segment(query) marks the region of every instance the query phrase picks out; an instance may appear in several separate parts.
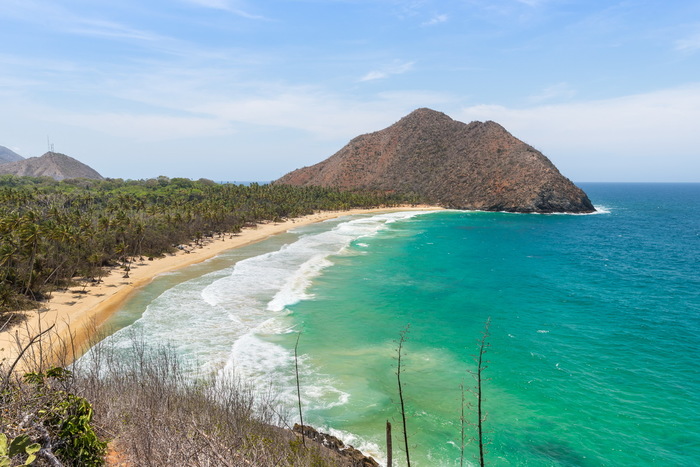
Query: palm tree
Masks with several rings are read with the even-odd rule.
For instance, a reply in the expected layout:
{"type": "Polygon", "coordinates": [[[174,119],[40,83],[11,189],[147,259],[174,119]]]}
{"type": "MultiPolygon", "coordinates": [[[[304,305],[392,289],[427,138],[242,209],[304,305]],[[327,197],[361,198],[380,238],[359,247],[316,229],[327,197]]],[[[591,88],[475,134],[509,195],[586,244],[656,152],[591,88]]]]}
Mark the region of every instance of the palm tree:
{"type": "Polygon", "coordinates": [[[19,229],[19,235],[23,246],[29,253],[26,284],[24,293],[28,295],[31,291],[31,287],[34,276],[34,268],[37,254],[37,250],[41,233],[40,225],[36,221],[36,214],[31,210],[26,216],[26,217],[19,229]]]}

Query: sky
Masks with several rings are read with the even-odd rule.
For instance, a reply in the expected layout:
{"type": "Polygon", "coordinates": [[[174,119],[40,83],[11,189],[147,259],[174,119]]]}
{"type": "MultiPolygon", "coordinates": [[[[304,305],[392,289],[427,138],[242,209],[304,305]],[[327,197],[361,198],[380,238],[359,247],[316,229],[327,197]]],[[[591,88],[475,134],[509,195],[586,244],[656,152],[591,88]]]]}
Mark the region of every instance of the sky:
{"type": "Polygon", "coordinates": [[[0,0],[0,143],[25,157],[42,156],[50,147],[86,163],[108,178],[140,179],[164,176],[223,181],[271,181],[296,168],[318,163],[342,148],[354,136],[386,128],[417,108],[428,107],[463,122],[493,120],[549,157],[564,175],[576,182],[700,182],[700,1],[691,0],[185,0],[0,0]]]}

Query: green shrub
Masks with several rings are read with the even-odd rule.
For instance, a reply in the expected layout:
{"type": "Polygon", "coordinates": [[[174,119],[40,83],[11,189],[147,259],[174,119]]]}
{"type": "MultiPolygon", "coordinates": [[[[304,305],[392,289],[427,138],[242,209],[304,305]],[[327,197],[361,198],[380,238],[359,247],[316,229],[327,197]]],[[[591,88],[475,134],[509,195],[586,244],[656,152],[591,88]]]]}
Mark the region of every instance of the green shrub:
{"type": "Polygon", "coordinates": [[[27,466],[32,464],[36,458],[36,454],[42,447],[37,443],[32,443],[30,438],[25,435],[18,436],[8,443],[8,438],[4,433],[0,433],[0,467],[8,467],[12,465],[12,458],[19,455],[27,455],[27,458],[21,466],[27,466]]]}

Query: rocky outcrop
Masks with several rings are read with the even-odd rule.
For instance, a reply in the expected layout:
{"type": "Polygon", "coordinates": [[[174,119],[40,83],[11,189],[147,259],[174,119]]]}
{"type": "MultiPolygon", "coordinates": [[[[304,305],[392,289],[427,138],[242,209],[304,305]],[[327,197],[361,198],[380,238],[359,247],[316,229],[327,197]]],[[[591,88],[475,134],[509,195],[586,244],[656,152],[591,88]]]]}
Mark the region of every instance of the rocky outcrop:
{"type": "Polygon", "coordinates": [[[30,176],[37,177],[46,176],[59,180],[75,178],[84,178],[102,180],[103,178],[100,174],[90,167],[82,163],[75,159],[63,154],[52,152],[48,152],[42,156],[30,158],[15,162],[12,162],[0,165],[0,174],[10,174],[20,176],[30,176]]]}
{"type": "Polygon", "coordinates": [[[328,186],[344,189],[368,189],[417,194],[426,201],[452,208],[473,210],[550,213],[559,212],[586,213],[595,210],[587,195],[559,172],[549,159],[534,148],[514,137],[500,125],[492,121],[463,124],[442,113],[423,108],[415,111],[384,130],[356,137],[334,155],[318,164],[293,171],[273,183],[328,186]]]}
{"type": "Polygon", "coordinates": [[[24,158],[10,149],[4,146],[0,146],[0,164],[2,164],[19,161],[23,160],[24,158]]]}
{"type": "Polygon", "coordinates": [[[363,453],[352,446],[346,445],[339,439],[331,435],[319,432],[311,426],[306,425],[302,426],[295,423],[293,429],[294,432],[301,434],[308,439],[318,443],[336,453],[337,453],[343,465],[350,467],[379,467],[380,464],[375,461],[372,457],[365,456],[363,453]]]}

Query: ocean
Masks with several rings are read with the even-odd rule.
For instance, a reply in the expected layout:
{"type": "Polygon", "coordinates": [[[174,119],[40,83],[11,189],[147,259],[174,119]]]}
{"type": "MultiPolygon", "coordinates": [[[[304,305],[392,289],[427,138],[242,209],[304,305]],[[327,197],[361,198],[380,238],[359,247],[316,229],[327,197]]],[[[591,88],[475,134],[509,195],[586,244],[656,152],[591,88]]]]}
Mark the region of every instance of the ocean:
{"type": "Polygon", "coordinates": [[[590,215],[549,215],[451,211],[391,213],[346,217],[304,227],[222,255],[204,263],[160,277],[130,300],[110,323],[118,330],[108,338],[115,346],[128,346],[134,330],[153,342],[170,344],[198,373],[223,378],[232,373],[264,389],[272,387],[296,422],[294,346],[299,336],[300,383],[305,422],[330,433],[381,460],[385,458],[385,423],[393,423],[395,464],[402,465],[404,457],[396,373],[398,338],[406,330],[402,354],[402,379],[411,462],[416,466],[460,466],[462,405],[465,413],[465,465],[476,465],[475,358],[481,338],[488,344],[482,391],[487,464],[492,465],[572,466],[700,466],[700,184],[594,184],[581,184],[599,211],[590,215]]]}

